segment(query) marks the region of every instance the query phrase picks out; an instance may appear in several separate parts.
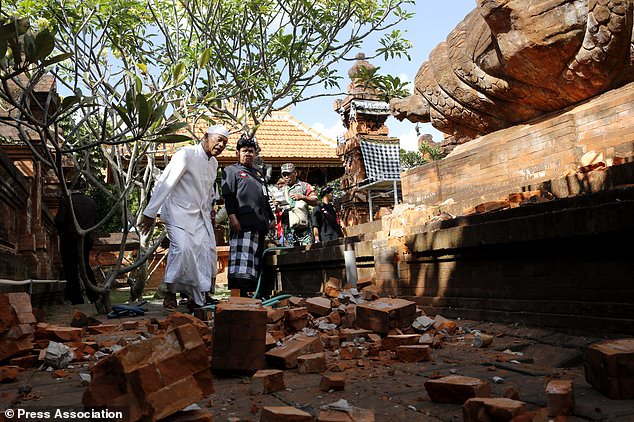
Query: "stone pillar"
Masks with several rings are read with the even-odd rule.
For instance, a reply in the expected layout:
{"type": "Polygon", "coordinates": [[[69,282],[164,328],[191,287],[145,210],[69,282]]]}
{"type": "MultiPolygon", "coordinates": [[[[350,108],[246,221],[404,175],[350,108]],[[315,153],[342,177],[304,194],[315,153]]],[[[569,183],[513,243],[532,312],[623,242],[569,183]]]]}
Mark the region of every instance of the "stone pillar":
{"type": "MultiPolygon", "coordinates": [[[[366,61],[364,53],[359,53],[356,57],[356,61],[347,73],[351,79],[348,89],[348,95],[342,100],[336,100],[334,104],[334,110],[339,113],[347,130],[342,139],[338,141],[337,154],[341,159],[345,170],[344,175],[341,179],[341,187],[345,193],[341,199],[342,215],[342,220],[345,226],[360,224],[370,221],[368,206],[368,192],[357,187],[367,179],[365,165],[361,151],[361,141],[368,140],[373,142],[392,143],[399,143],[398,138],[392,138],[388,136],[388,129],[384,124],[390,113],[388,104],[380,99],[380,93],[374,88],[364,86],[363,82],[356,76],[361,69],[375,69],[373,65],[366,61]]],[[[384,205],[391,206],[392,200],[383,201],[374,200],[375,210],[384,205]]]]}

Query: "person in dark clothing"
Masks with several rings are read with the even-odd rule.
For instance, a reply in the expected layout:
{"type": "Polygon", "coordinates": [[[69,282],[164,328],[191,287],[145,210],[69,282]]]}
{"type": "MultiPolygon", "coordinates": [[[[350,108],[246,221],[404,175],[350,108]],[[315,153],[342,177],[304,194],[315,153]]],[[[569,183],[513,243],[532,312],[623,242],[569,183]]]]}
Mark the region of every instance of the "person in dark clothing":
{"type": "MultiPolygon", "coordinates": [[[[80,280],[80,257],[83,257],[87,278],[96,285],[95,276],[89,262],[90,252],[93,246],[93,237],[91,233],[85,234],[83,245],[83,256],[80,247],[80,237],[75,228],[72,213],[68,207],[67,203],[63,200],[55,219],[55,224],[58,230],[60,239],[60,251],[62,259],[63,270],[66,278],[65,299],[73,304],[84,304],[80,280]]],[[[83,229],[87,229],[95,225],[97,212],[96,202],[91,198],[78,190],[73,190],[70,198],[78,224],[83,229]]],[[[87,294],[91,302],[95,302],[99,296],[87,289],[87,294]]]]}
{"type": "Polygon", "coordinates": [[[222,192],[229,221],[230,233],[230,250],[228,270],[228,286],[230,290],[240,289],[240,296],[244,297],[256,289],[265,243],[265,238],[269,229],[274,227],[275,219],[269,203],[268,193],[262,177],[253,166],[257,145],[255,139],[242,135],[236,144],[236,155],[239,163],[224,167],[222,174],[222,192]]]}
{"type": "Polygon", "coordinates": [[[333,196],[333,187],[325,187],[321,192],[321,197],[322,201],[314,208],[311,217],[311,221],[313,229],[313,234],[315,243],[342,238],[343,234],[335,208],[332,204],[333,196]]]}

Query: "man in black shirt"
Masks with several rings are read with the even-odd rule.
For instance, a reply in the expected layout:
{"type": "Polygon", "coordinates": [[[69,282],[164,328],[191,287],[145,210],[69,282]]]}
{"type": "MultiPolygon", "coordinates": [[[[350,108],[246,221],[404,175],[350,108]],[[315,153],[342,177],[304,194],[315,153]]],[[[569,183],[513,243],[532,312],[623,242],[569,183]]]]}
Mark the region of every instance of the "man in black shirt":
{"type": "MultiPolygon", "coordinates": [[[[83,245],[83,251],[79,249],[80,238],[75,228],[72,214],[64,199],[54,220],[60,237],[60,250],[64,272],[66,280],[65,299],[73,304],[84,304],[79,273],[80,257],[83,257],[87,278],[96,286],[95,274],[90,266],[89,258],[93,243],[93,237],[90,232],[85,235],[83,245]]],[[[79,226],[83,229],[88,229],[96,224],[97,206],[94,200],[78,190],[72,190],[70,200],[79,226]]],[[[98,298],[97,294],[85,289],[92,303],[98,298]]]]}
{"type": "Polygon", "coordinates": [[[311,218],[315,243],[322,241],[334,240],[343,237],[343,233],[339,223],[337,213],[333,205],[331,204],[333,199],[333,187],[325,187],[321,192],[321,198],[322,200],[313,210],[311,218]]]}
{"type": "Polygon", "coordinates": [[[254,166],[254,160],[258,148],[255,139],[244,135],[238,141],[236,148],[237,163],[224,168],[222,180],[222,195],[224,199],[230,228],[230,251],[228,271],[228,282],[230,290],[240,289],[240,296],[245,296],[256,289],[258,277],[260,272],[262,254],[265,248],[265,237],[269,229],[275,226],[275,217],[270,207],[267,190],[262,177],[254,166]]]}

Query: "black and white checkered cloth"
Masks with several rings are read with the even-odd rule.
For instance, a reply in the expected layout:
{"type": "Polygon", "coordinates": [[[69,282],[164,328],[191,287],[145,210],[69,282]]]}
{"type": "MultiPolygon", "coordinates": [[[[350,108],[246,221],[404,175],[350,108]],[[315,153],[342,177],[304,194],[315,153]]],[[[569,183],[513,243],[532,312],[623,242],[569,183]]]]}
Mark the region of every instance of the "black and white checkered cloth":
{"type": "Polygon", "coordinates": [[[400,160],[399,153],[400,147],[398,143],[382,143],[365,141],[361,141],[360,144],[365,166],[367,181],[369,183],[386,180],[400,180],[400,160]]]}
{"type": "Polygon", "coordinates": [[[258,249],[259,233],[256,231],[247,231],[249,232],[231,233],[230,242],[230,249],[228,269],[229,276],[254,280],[257,280],[260,264],[260,260],[256,253],[258,249]]]}

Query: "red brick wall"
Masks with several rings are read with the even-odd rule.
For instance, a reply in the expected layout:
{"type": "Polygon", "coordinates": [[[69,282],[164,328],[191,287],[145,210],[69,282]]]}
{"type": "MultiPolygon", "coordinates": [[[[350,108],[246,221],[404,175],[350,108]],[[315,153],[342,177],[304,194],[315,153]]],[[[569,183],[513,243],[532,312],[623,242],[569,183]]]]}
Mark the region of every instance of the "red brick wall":
{"type": "Polygon", "coordinates": [[[402,177],[403,198],[406,203],[434,205],[451,198],[458,203],[454,209],[462,210],[482,202],[499,199],[510,193],[520,191],[522,187],[557,178],[579,166],[581,156],[588,151],[602,152],[606,159],[613,156],[628,157],[634,156],[634,84],[630,84],[611,91],[559,114],[547,116],[542,119],[489,134],[458,147],[446,158],[408,171],[402,177]]]}

